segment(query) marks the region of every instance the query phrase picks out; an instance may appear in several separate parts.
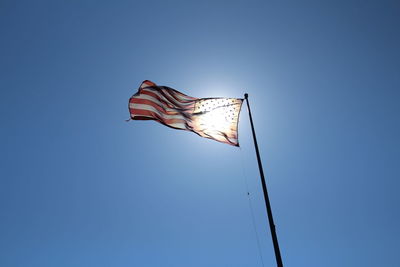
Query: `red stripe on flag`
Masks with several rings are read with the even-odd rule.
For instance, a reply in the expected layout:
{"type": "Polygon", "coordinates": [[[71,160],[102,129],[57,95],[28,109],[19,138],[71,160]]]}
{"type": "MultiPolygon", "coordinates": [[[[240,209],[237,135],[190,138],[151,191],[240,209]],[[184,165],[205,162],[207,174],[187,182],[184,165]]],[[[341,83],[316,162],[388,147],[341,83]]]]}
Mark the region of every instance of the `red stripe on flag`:
{"type": "Polygon", "coordinates": [[[171,95],[167,94],[162,90],[156,90],[148,88],[145,89],[141,91],[142,94],[146,94],[155,97],[161,101],[166,104],[170,107],[186,108],[194,103],[194,101],[193,101],[186,103],[182,103],[174,99],[171,95]]]}
{"type": "Polygon", "coordinates": [[[131,104],[144,104],[149,105],[155,108],[161,112],[166,114],[169,115],[179,115],[180,113],[176,111],[166,111],[164,107],[150,100],[144,99],[139,99],[135,98],[130,101],[131,104]]]}
{"type": "MultiPolygon", "coordinates": [[[[159,95],[153,91],[145,90],[143,90],[142,89],[141,94],[144,94],[152,97],[157,99],[159,101],[166,106],[170,108],[172,108],[175,106],[171,103],[166,101],[159,95]]],[[[135,98],[130,98],[133,99],[135,98]]]]}
{"type": "Polygon", "coordinates": [[[130,111],[132,119],[135,119],[134,115],[135,117],[136,115],[143,116],[150,116],[156,120],[159,121],[166,123],[164,124],[168,124],[181,123],[186,124],[186,121],[182,119],[167,119],[163,118],[158,114],[154,112],[148,110],[136,109],[130,109],[130,111]]]}
{"type": "Polygon", "coordinates": [[[185,95],[174,90],[169,88],[167,89],[163,88],[162,91],[166,96],[167,94],[170,95],[172,97],[177,101],[178,101],[183,104],[189,103],[194,101],[197,98],[192,98],[185,95]],[[187,99],[190,98],[192,99],[187,99]]]}
{"type": "Polygon", "coordinates": [[[143,81],[140,87],[141,88],[156,86],[157,86],[156,84],[148,80],[144,80],[146,81],[143,81]]]}

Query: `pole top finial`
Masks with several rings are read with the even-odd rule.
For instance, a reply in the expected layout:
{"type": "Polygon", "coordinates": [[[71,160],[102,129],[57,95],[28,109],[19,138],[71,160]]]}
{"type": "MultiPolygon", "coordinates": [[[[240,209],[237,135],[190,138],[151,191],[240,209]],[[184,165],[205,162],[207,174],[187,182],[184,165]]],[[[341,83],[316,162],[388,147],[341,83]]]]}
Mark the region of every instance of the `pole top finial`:
{"type": "Polygon", "coordinates": [[[248,99],[248,94],[246,92],[244,95],[245,99],[248,99]]]}

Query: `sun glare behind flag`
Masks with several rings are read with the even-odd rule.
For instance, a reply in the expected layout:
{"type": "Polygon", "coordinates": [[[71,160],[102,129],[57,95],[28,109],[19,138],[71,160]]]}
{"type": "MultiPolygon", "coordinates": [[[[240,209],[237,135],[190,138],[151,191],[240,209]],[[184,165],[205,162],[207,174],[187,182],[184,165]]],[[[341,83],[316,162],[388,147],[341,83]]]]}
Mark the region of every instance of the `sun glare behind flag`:
{"type": "Polygon", "coordinates": [[[236,146],[239,146],[238,141],[238,124],[239,116],[243,99],[231,98],[197,98],[188,96],[174,89],[164,86],[158,86],[153,82],[146,80],[141,85],[137,93],[132,96],[129,101],[129,107],[130,115],[132,120],[155,120],[171,128],[191,131],[203,137],[215,140],[224,143],[236,146]]]}

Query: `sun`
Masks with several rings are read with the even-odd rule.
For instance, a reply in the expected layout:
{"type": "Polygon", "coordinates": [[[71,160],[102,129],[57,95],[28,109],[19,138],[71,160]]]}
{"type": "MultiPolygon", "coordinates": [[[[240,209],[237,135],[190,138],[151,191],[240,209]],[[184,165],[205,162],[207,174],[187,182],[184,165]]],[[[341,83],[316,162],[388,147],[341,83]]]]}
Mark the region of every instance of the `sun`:
{"type": "Polygon", "coordinates": [[[231,122],[228,118],[228,114],[224,108],[216,108],[204,114],[202,118],[202,123],[204,128],[210,130],[215,130],[224,131],[230,127],[231,123],[231,122]]]}

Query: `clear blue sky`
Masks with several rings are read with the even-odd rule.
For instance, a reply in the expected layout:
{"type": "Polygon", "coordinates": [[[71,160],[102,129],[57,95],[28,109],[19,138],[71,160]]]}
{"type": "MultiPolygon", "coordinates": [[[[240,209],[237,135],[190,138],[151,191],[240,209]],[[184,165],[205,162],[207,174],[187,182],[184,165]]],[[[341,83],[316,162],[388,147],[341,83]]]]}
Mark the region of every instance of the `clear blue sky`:
{"type": "Polygon", "coordinates": [[[1,168],[0,174],[0,266],[9,267],[151,266],[158,267],[233,267],[264,266],[274,266],[275,262],[249,126],[247,108],[243,107],[239,126],[241,149],[201,138],[192,133],[174,130],[154,122],[123,121],[128,118],[128,100],[145,78],[195,97],[242,97],[245,92],[249,93],[283,258],[285,266],[308,267],[399,266],[400,209],[399,172],[400,6],[398,1],[35,1],[4,1],[0,3],[1,168]]]}

